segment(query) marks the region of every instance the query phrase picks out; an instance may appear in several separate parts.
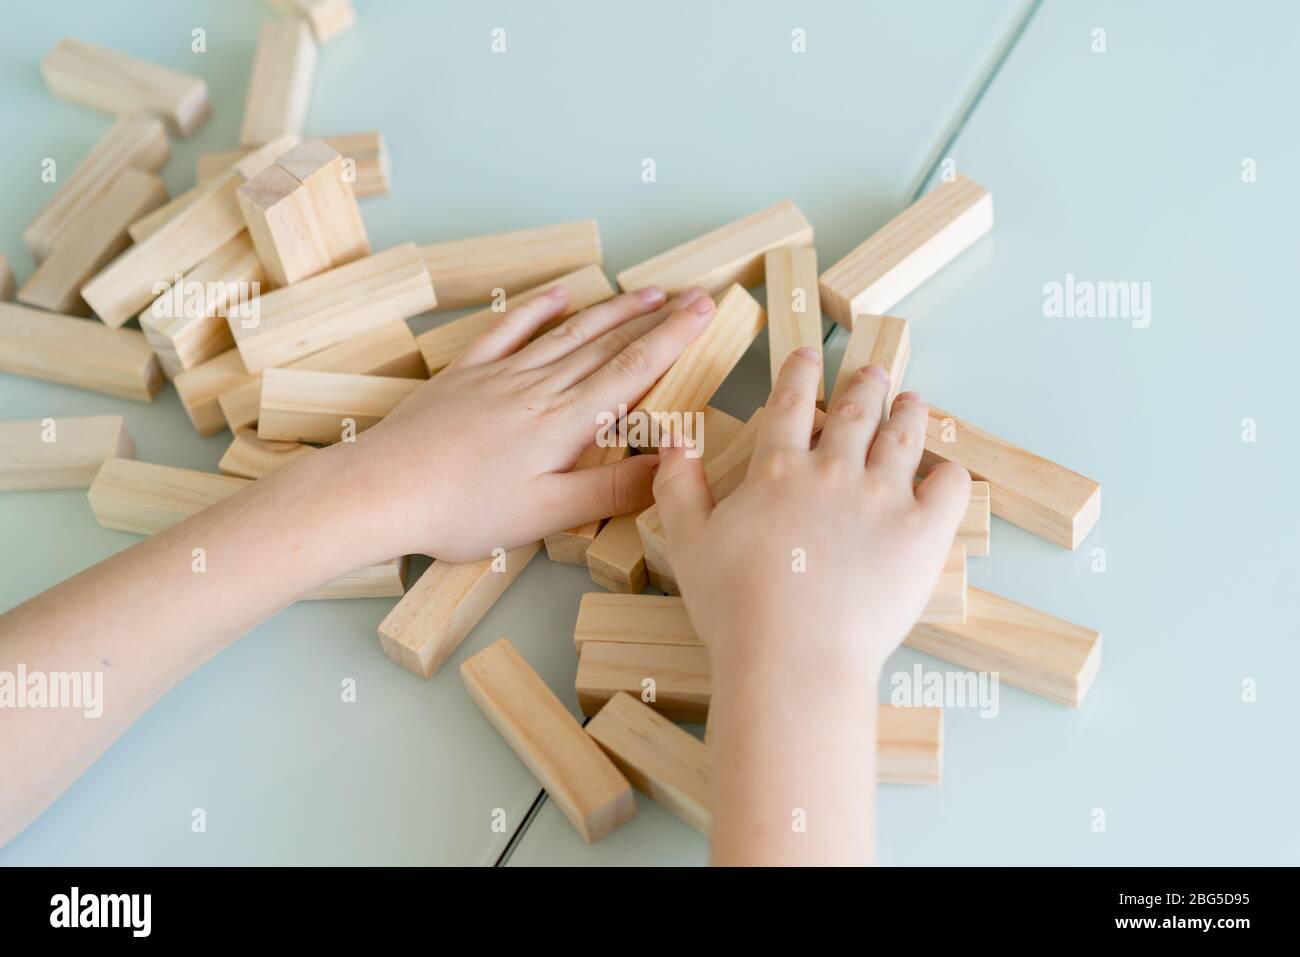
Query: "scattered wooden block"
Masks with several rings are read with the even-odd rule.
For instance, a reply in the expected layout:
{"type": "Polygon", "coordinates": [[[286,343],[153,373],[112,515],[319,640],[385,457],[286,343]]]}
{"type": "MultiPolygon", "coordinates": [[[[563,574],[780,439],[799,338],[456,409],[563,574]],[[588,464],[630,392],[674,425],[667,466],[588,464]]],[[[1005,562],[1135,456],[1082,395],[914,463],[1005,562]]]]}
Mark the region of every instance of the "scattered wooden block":
{"type": "MultiPolygon", "coordinates": [[[[326,137],[323,139],[344,157],[346,173],[358,198],[386,194],[390,188],[390,162],[385,140],[377,130],[326,137]]],[[[198,158],[196,175],[198,183],[202,184],[222,174],[233,164],[249,153],[249,149],[203,154],[198,158]]]]}
{"type": "MultiPolygon", "coordinates": [[[[343,341],[288,365],[287,369],[420,379],[425,379],[425,367],[414,336],[405,322],[398,320],[381,325],[368,332],[343,341]]],[[[245,379],[219,395],[217,401],[226,423],[233,432],[253,426],[257,423],[261,399],[262,373],[248,374],[245,379]]]]}
{"type": "Polygon", "coordinates": [[[915,626],[904,644],[976,672],[998,672],[1001,681],[1064,704],[1080,707],[1100,667],[1101,635],[1095,631],[974,587],[969,590],[966,622],[945,624],[922,623],[915,626]]]}
{"type": "Polygon", "coordinates": [[[992,513],[1052,542],[1072,550],[1079,546],[1101,515],[1101,488],[1097,482],[975,427],[939,408],[930,406],[922,467],[923,473],[942,461],[952,461],[966,468],[974,479],[986,481],[990,484],[992,513]]]}
{"type": "MultiPolygon", "coordinates": [[[[501,318],[505,310],[498,311],[490,307],[442,324],[416,336],[429,374],[435,374],[456,358],[476,339],[501,318]]],[[[569,291],[568,304],[561,315],[546,325],[539,333],[546,331],[577,312],[614,295],[613,289],[599,266],[587,266],[554,280],[507,298],[506,309],[517,308],[558,285],[564,285],[569,291]]]]}
{"type": "Polygon", "coordinates": [[[379,625],[380,644],[385,654],[403,668],[426,679],[430,678],[460,645],[540,549],[541,542],[533,542],[485,560],[463,563],[452,563],[436,560],[379,625]]]}
{"type": "Polygon", "coordinates": [[[634,787],[706,836],[711,828],[710,799],[710,765],[705,744],[627,693],[614,694],[585,727],[585,731],[605,752],[634,787]]]}
{"type": "Polygon", "coordinates": [[[850,329],[859,313],[882,315],[993,228],[992,194],[969,178],[959,174],[954,180],[936,187],[823,273],[820,282],[822,307],[833,320],[850,329]]]}
{"type": "Polygon", "coordinates": [[[139,243],[146,239],[202,195],[204,191],[202,185],[196,185],[138,218],[127,227],[127,234],[132,242],[139,243]]]}
{"type": "Polygon", "coordinates": [[[589,265],[599,266],[603,260],[598,224],[591,219],[430,244],[419,247],[438,293],[440,310],[453,310],[487,303],[503,289],[505,296],[511,296],[589,265]]]}
{"type": "Polygon", "coordinates": [[[584,594],[580,601],[574,636],[576,647],[580,652],[585,641],[617,642],[637,644],[696,645],[700,644],[681,597],[593,592],[584,594]]]}
{"type": "Polygon", "coordinates": [[[635,816],[636,804],[630,785],[596,743],[586,735],[561,702],[505,638],[463,662],[460,670],[468,693],[587,843],[594,843],[635,816]]]}
{"type": "Polygon", "coordinates": [[[241,429],[235,433],[235,437],[217,465],[222,474],[251,479],[257,479],[301,456],[315,451],[314,447],[295,442],[261,440],[253,429],[241,429]]]}
{"type": "Polygon", "coordinates": [[[344,179],[343,156],[320,139],[308,139],[279,157],[274,164],[241,186],[236,194],[251,238],[272,287],[286,286],[369,255],[370,245],[351,184],[344,179]]]}
{"type": "Polygon", "coordinates": [[[16,284],[14,275],[5,255],[0,252],[0,302],[12,300],[14,297],[16,284]]]}
{"type": "Polygon", "coordinates": [[[242,315],[253,311],[252,299],[260,295],[266,275],[247,232],[241,232],[191,269],[139,315],[139,322],[147,340],[158,356],[165,374],[171,379],[235,347],[228,319],[232,312],[242,315]]]}
{"type": "Polygon", "coordinates": [[[415,244],[405,244],[328,271],[297,284],[270,292],[260,297],[260,315],[255,323],[230,322],[237,346],[249,372],[258,372],[274,366],[282,366],[384,324],[414,316],[434,308],[437,299],[429,276],[415,244]]]}
{"type": "Polygon", "coordinates": [[[250,78],[240,139],[241,145],[248,147],[261,145],[285,133],[302,134],[310,100],[318,49],[306,25],[295,17],[266,22],[261,29],[250,78]]]}
{"type": "Polygon", "coordinates": [[[121,415],[83,417],[66,417],[0,422],[0,491],[76,488],[88,487],[105,460],[112,457],[131,458],[134,454],[134,444],[121,415]]]}
{"type": "Polygon", "coordinates": [[[946,557],[934,590],[919,620],[923,622],[944,623],[959,623],[965,621],[967,613],[967,571],[965,546],[955,542],[946,557]]]}
{"type": "Polygon", "coordinates": [[[990,506],[991,496],[989,483],[985,481],[972,481],[970,503],[957,531],[955,542],[964,546],[968,556],[987,556],[990,551],[990,506]]]}
{"type": "MultiPolygon", "coordinates": [[[[765,255],[765,266],[771,381],[775,385],[781,368],[792,352],[801,347],[813,348],[820,356],[822,352],[822,326],[819,299],[816,250],[810,246],[800,247],[786,247],[770,250],[765,255]]],[[[824,374],[818,384],[817,403],[824,406],[825,396],[824,374]]]]}
{"type": "Polygon", "coordinates": [[[697,285],[713,296],[732,285],[751,286],[763,282],[764,255],[769,250],[785,246],[808,246],[814,241],[813,229],[796,205],[790,200],[783,201],[678,246],[619,273],[617,279],[621,289],[629,291],[655,284],[671,297],[697,285]]]}
{"type": "Polygon", "coordinates": [[[593,717],[613,695],[621,691],[632,694],[671,720],[692,723],[703,721],[707,712],[711,691],[707,648],[702,645],[636,644],[587,640],[582,644],[575,686],[582,712],[593,717]]]}
{"type": "MultiPolygon", "coordinates": [[[[578,565],[586,565],[588,550],[601,528],[604,520],[597,520],[580,526],[546,536],[544,540],[548,558],[553,561],[578,565]]],[[[631,450],[625,446],[603,447],[594,443],[581,454],[574,467],[574,471],[612,464],[621,461],[628,456],[631,450]]]]}
{"type": "Polygon", "coordinates": [[[355,23],[355,14],[351,0],[270,0],[271,5],[285,16],[301,16],[311,29],[316,41],[321,44],[326,43],[352,28],[355,23]]]}
{"type": "Polygon", "coordinates": [[[173,380],[173,384],[189,419],[201,436],[208,436],[220,430],[226,425],[219,399],[226,393],[250,381],[258,383],[257,390],[260,396],[260,377],[251,375],[246,369],[237,349],[232,348],[177,375],[173,380]]]}
{"type": "Polygon", "coordinates": [[[718,388],[762,329],[766,321],[765,311],[741,285],[733,285],[718,301],[714,318],[702,334],[683,351],[668,371],[639,402],[635,411],[659,416],[680,413],[702,412],[718,388]]]}
{"type": "Polygon", "coordinates": [[[408,564],[408,559],[404,556],[350,572],[302,596],[299,600],[334,600],[401,597],[404,593],[408,564]]]}
{"type": "Polygon", "coordinates": [[[263,371],[258,423],[258,437],[265,440],[305,442],[326,445],[341,441],[348,436],[354,436],[376,424],[423,383],[418,379],[360,375],[292,369],[273,368],[263,371]]]}
{"type": "Polygon", "coordinates": [[[58,243],[74,229],[79,218],[89,204],[109,188],[119,173],[129,167],[155,173],[171,155],[164,124],[153,117],[131,116],[116,121],[69,176],[60,175],[61,183],[42,211],[23,233],[23,239],[33,257],[38,263],[50,254],[58,243]]]}
{"type": "Polygon", "coordinates": [[[165,121],[172,131],[183,137],[191,135],[205,122],[210,112],[207,85],[201,78],[72,37],[64,37],[41,60],[41,72],[51,93],[60,98],[118,116],[137,114],[153,115],[165,121]]]}
{"type": "Polygon", "coordinates": [[[118,175],[109,188],[88,203],[77,220],[78,228],[64,239],[43,261],[18,294],[19,301],[37,308],[73,315],[89,315],[90,309],[82,299],[80,289],[87,280],[126,248],[130,242],[127,228],[140,214],[165,202],[167,195],[163,181],[151,173],[127,167],[118,175]]]}
{"type": "Polygon", "coordinates": [[[878,709],[877,726],[877,779],[880,783],[897,784],[939,784],[942,779],[942,747],[943,709],[934,707],[900,707],[881,704],[878,709]]]}
{"type": "Polygon", "coordinates": [[[163,377],[156,358],[139,330],[113,330],[96,321],[54,314],[7,303],[0,303],[0,371],[44,380],[141,401],[151,401],[163,385],[163,377]]]}
{"type": "Polygon", "coordinates": [[[861,367],[878,364],[889,375],[890,385],[885,402],[886,414],[892,407],[892,403],[900,391],[910,357],[910,335],[907,321],[896,317],[859,314],[847,344],[832,392],[832,404],[842,395],[854,373],[861,367]]]}

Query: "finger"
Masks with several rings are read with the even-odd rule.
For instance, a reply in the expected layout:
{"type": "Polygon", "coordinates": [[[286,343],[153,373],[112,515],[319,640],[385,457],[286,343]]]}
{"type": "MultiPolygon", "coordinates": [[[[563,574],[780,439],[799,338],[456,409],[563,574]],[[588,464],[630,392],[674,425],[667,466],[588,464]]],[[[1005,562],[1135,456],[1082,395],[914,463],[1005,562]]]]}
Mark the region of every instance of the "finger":
{"type": "Polygon", "coordinates": [[[705,295],[704,289],[694,288],[676,297],[664,306],[650,313],[638,316],[610,329],[592,341],[552,364],[549,371],[558,387],[565,388],[583,380],[603,366],[629,345],[665,321],[668,316],[687,307],[705,295]]]}
{"type": "Polygon", "coordinates": [[[805,346],[793,351],[782,366],[767,402],[758,429],[754,454],[755,461],[776,451],[809,451],[818,387],[822,374],[822,363],[817,351],[805,346]]]}
{"type": "Polygon", "coordinates": [[[640,290],[619,295],[581,311],[538,337],[519,351],[520,368],[532,369],[547,365],[563,358],[609,330],[661,306],[667,298],[658,287],[651,286],[640,290]]]}
{"type": "Polygon", "coordinates": [[[688,308],[672,314],[660,324],[628,345],[586,379],[573,387],[574,405],[592,415],[615,410],[622,404],[634,406],[667,371],[687,347],[698,338],[714,317],[714,304],[708,296],[695,300],[688,308]]]}
{"type": "Polygon", "coordinates": [[[916,488],[915,492],[917,501],[938,525],[941,530],[945,540],[954,535],[969,505],[971,488],[971,477],[966,469],[954,463],[944,462],[936,466],[916,488]]]}
{"type": "Polygon", "coordinates": [[[702,457],[688,455],[683,444],[666,444],[660,449],[658,470],[654,479],[654,496],[668,541],[679,543],[691,540],[713,510],[714,502],[707,481],[702,457]]]}
{"type": "Polygon", "coordinates": [[[563,315],[569,300],[568,288],[558,284],[547,291],[508,311],[483,334],[473,341],[452,364],[460,366],[476,365],[497,360],[513,353],[528,341],[534,333],[548,322],[563,315]]]}
{"type": "Polygon", "coordinates": [[[873,365],[858,369],[851,377],[848,385],[828,411],[817,449],[818,454],[839,457],[865,466],[866,454],[879,426],[889,385],[888,376],[880,366],[873,365]]]}
{"type": "Polygon", "coordinates": [[[896,397],[890,417],[879,429],[867,457],[867,467],[889,481],[910,489],[922,458],[928,417],[928,407],[917,392],[904,392],[896,397]]]}
{"type": "Polygon", "coordinates": [[[652,490],[654,470],[658,460],[655,455],[636,455],[615,463],[547,476],[545,480],[550,483],[548,515],[554,515],[557,530],[572,528],[609,517],[647,508],[653,503],[652,490]]]}

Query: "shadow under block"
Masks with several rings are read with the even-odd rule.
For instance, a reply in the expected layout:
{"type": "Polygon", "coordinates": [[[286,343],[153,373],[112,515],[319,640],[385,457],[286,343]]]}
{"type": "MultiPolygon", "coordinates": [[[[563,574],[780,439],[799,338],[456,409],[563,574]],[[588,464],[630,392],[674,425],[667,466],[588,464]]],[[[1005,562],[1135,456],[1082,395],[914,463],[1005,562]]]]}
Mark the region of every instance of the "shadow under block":
{"type": "Polygon", "coordinates": [[[605,752],[634,787],[706,836],[711,828],[710,800],[710,768],[706,744],[636,699],[624,692],[613,695],[583,729],[605,752]]]}
{"type": "Polygon", "coordinates": [[[322,44],[326,43],[352,28],[355,23],[355,12],[351,0],[269,0],[270,4],[281,13],[287,16],[300,16],[309,25],[316,41],[322,44]]]}
{"type": "Polygon", "coordinates": [[[926,472],[942,461],[952,461],[966,468],[973,478],[989,482],[992,513],[1051,542],[1072,550],[1077,548],[1099,519],[1101,508],[1101,487],[1097,482],[1016,446],[957,418],[942,409],[930,406],[922,468],[926,472]]]}
{"type": "Polygon", "coordinates": [[[783,200],[771,206],[675,247],[618,274],[617,279],[621,290],[630,291],[654,284],[671,297],[697,285],[713,296],[732,285],[751,286],[762,283],[764,274],[764,255],[769,250],[785,246],[808,246],[814,241],[813,228],[791,200],[783,200]]]}
{"type": "MultiPolygon", "coordinates": [[[[405,321],[397,320],[376,327],[370,331],[343,341],[288,365],[285,369],[393,377],[423,380],[426,376],[425,367],[414,336],[405,321]]],[[[245,379],[218,396],[217,402],[226,423],[233,432],[257,424],[261,399],[263,373],[247,374],[245,379]]]]}
{"type": "Polygon", "coordinates": [[[247,370],[254,373],[271,367],[286,365],[384,324],[424,313],[436,306],[435,290],[416,246],[408,243],[336,268],[289,287],[275,290],[260,297],[260,314],[255,324],[231,321],[231,329],[247,370]]]}
{"type": "Polygon", "coordinates": [[[14,275],[5,255],[0,252],[0,302],[12,300],[14,297],[16,284],[14,275]]]}
{"type": "MultiPolygon", "coordinates": [[[[391,187],[390,159],[384,138],[378,130],[324,137],[324,141],[341,154],[351,177],[355,195],[359,198],[385,194],[391,187]]],[[[231,166],[249,153],[250,148],[200,155],[196,165],[196,181],[202,184],[222,174],[231,166]]]]}
{"type": "Polygon", "coordinates": [[[8,303],[0,303],[0,371],[140,401],[152,401],[162,387],[164,381],[157,359],[139,330],[112,329],[95,320],[58,315],[8,303]]]}
{"type": "MultiPolygon", "coordinates": [[[[252,483],[246,479],[120,458],[109,458],[102,465],[89,488],[88,499],[97,520],[106,527],[142,535],[152,535],[201,511],[252,483]]],[[[302,600],[339,598],[394,597],[403,594],[406,560],[402,558],[359,569],[301,596],[302,600]]]]}
{"type": "Polygon", "coordinates": [[[110,187],[119,173],[130,167],[151,173],[159,170],[171,156],[164,123],[152,117],[130,116],[116,121],[67,177],[60,176],[61,182],[41,212],[22,234],[24,242],[38,263],[52,253],[55,247],[75,226],[81,214],[93,201],[110,187]]]}
{"type": "Polygon", "coordinates": [[[504,637],[464,662],[460,671],[469,695],[587,843],[596,842],[635,816],[636,804],[630,784],[592,738],[587,735],[557,697],[504,637]]]}
{"type": "Polygon", "coordinates": [[[258,146],[284,133],[302,134],[307,110],[310,102],[317,57],[317,47],[306,24],[296,18],[283,18],[265,23],[261,29],[251,71],[240,135],[240,145],[247,147],[258,146]]]}
{"type": "Polygon", "coordinates": [[[496,556],[475,562],[453,563],[436,560],[383,620],[378,629],[382,649],[389,658],[413,674],[429,679],[455,651],[541,548],[541,542],[533,542],[496,556]]]}
{"type": "Polygon", "coordinates": [[[1101,635],[1095,631],[974,587],[969,589],[966,622],[958,624],[917,623],[905,641],[905,645],[973,671],[998,673],[1001,681],[1063,704],[1080,707],[1099,669],[1101,654],[1101,635]]]}
{"type": "Polygon", "coordinates": [[[900,391],[910,357],[910,335],[907,321],[896,317],[859,314],[852,329],[832,391],[831,400],[832,405],[843,393],[857,369],[872,365],[880,366],[889,376],[890,384],[885,403],[886,416],[891,409],[894,399],[900,391]]]}
{"type": "MultiPolygon", "coordinates": [[[[577,565],[587,565],[587,552],[604,523],[602,519],[546,536],[544,542],[548,558],[553,561],[577,565]]],[[[604,446],[593,444],[583,451],[576,462],[573,471],[600,467],[617,463],[627,458],[631,450],[625,446],[604,446]]]]}
{"type": "Polygon", "coordinates": [[[261,402],[258,415],[258,437],[263,440],[304,442],[325,445],[341,441],[348,435],[354,436],[378,423],[422,384],[422,380],[289,369],[271,368],[262,373],[261,402]]]}
{"type": "Polygon", "coordinates": [[[63,314],[89,315],[90,309],[80,295],[81,286],[130,245],[129,225],[143,214],[162,205],[168,198],[162,179],[149,172],[128,167],[119,173],[106,190],[87,203],[77,220],[77,226],[43,261],[18,293],[18,301],[31,306],[63,314]]]}
{"type": "Polygon", "coordinates": [[[307,139],[279,157],[274,164],[238,188],[237,197],[251,239],[273,288],[286,286],[371,254],[370,245],[351,184],[345,180],[343,157],[321,139],[307,139]]]}
{"type": "Polygon", "coordinates": [[[89,487],[104,461],[110,458],[132,458],[135,452],[134,444],[121,415],[0,421],[0,491],[76,488],[89,487]]]}
{"type": "Polygon", "coordinates": [[[823,273],[820,280],[822,310],[840,325],[851,329],[857,314],[882,315],[991,230],[993,223],[992,196],[986,189],[960,173],[956,178],[933,189],[823,273]]]}
{"type": "Polygon", "coordinates": [[[420,249],[437,291],[441,310],[454,310],[488,303],[501,290],[509,297],[589,265],[599,266],[602,262],[602,249],[598,225],[595,220],[584,220],[423,245],[420,249]]]}
{"type": "Polygon", "coordinates": [[[191,135],[205,122],[211,110],[206,82],[198,77],[73,37],[64,37],[41,60],[41,72],[51,93],[60,98],[115,115],[145,114],[159,117],[175,133],[183,137],[191,135]]]}
{"type": "MultiPolygon", "coordinates": [[[[812,348],[820,357],[822,353],[822,324],[819,300],[816,250],[810,246],[770,249],[765,255],[765,270],[771,381],[775,385],[781,368],[790,354],[800,347],[812,348]]],[[[818,380],[817,403],[823,405],[825,398],[825,373],[818,380]]]]}
{"type": "Polygon", "coordinates": [[[299,443],[262,440],[257,437],[255,430],[240,429],[219,462],[218,467],[223,474],[251,479],[259,478],[303,455],[316,451],[313,447],[299,443]]]}
{"type": "Polygon", "coordinates": [[[508,296],[505,310],[500,311],[489,307],[439,325],[416,337],[430,375],[435,374],[456,358],[475,340],[500,320],[507,310],[517,308],[557,286],[563,285],[569,292],[568,302],[563,312],[540,329],[537,334],[541,334],[579,311],[613,296],[615,291],[598,265],[584,267],[525,291],[508,296]]]}

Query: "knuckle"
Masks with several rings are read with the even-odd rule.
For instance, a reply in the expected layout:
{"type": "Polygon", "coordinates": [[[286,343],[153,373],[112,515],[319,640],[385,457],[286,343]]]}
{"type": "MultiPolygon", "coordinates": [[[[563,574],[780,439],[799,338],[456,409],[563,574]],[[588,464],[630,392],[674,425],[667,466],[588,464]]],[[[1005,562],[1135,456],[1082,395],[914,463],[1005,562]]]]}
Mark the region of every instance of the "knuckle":
{"type": "Polygon", "coordinates": [[[902,450],[909,451],[919,448],[920,442],[919,438],[914,432],[904,429],[887,427],[880,430],[877,435],[877,441],[890,443],[902,450]]]}
{"type": "Polygon", "coordinates": [[[578,344],[586,340],[585,331],[582,323],[575,321],[570,321],[562,323],[547,334],[554,341],[561,344],[569,343],[578,344]]]}
{"type": "Polygon", "coordinates": [[[638,488],[630,469],[612,469],[610,477],[609,501],[612,505],[614,515],[621,515],[632,510],[639,502],[638,488]]]}
{"type": "Polygon", "coordinates": [[[756,479],[762,482],[779,482],[789,475],[794,463],[791,455],[783,451],[775,451],[758,458],[752,463],[750,471],[756,479]]]}
{"type": "Polygon", "coordinates": [[[785,386],[774,389],[769,399],[768,406],[776,410],[789,410],[797,408],[802,404],[803,398],[802,393],[797,389],[785,386]]]}
{"type": "Polygon", "coordinates": [[[829,414],[834,417],[851,421],[864,419],[867,413],[866,407],[859,403],[851,401],[840,401],[832,407],[829,414]]]}
{"type": "Polygon", "coordinates": [[[620,351],[610,360],[609,365],[612,371],[621,376],[636,376],[646,373],[650,366],[649,358],[643,346],[632,344],[620,351]]]}

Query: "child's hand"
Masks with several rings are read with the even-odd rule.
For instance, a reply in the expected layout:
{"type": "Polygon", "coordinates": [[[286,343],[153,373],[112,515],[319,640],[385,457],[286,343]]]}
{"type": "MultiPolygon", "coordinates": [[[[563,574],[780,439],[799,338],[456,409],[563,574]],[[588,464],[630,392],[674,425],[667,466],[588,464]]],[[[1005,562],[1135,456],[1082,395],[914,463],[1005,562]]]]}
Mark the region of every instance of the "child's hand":
{"type": "Polygon", "coordinates": [[[368,513],[375,516],[376,555],[425,554],[457,562],[487,557],[496,547],[508,549],[593,520],[648,506],[656,455],[634,456],[614,465],[570,473],[579,454],[596,440],[599,413],[634,405],[710,323],[714,302],[696,288],[674,300],[665,319],[648,314],[664,304],[664,293],[653,287],[622,295],[582,311],[530,343],[533,333],[562,311],[568,294],[559,287],[509,312],[464,353],[353,444],[331,447],[351,489],[360,488],[368,513]]]}

